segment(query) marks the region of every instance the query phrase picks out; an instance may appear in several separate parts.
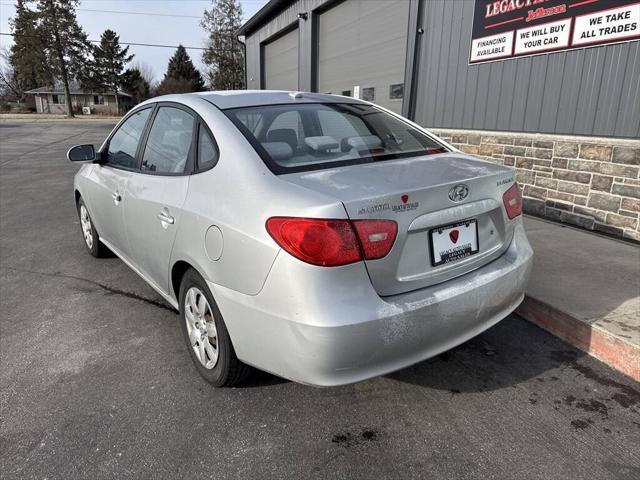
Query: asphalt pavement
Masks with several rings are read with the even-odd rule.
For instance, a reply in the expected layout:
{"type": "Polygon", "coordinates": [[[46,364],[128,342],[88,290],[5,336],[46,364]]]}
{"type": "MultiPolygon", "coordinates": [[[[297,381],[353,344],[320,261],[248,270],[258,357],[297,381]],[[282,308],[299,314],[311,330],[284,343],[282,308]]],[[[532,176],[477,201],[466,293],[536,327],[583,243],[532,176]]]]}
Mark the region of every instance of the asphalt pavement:
{"type": "Polygon", "coordinates": [[[215,389],[200,379],[185,349],[176,315],[159,296],[117,258],[97,260],[86,254],[73,201],[72,180],[76,167],[65,159],[65,151],[75,143],[101,143],[114,121],[80,120],[70,121],[0,120],[0,476],[5,479],[142,478],[331,478],[640,479],[640,385],[513,314],[478,337],[448,353],[399,372],[347,387],[316,389],[258,372],[241,388],[215,389]]]}

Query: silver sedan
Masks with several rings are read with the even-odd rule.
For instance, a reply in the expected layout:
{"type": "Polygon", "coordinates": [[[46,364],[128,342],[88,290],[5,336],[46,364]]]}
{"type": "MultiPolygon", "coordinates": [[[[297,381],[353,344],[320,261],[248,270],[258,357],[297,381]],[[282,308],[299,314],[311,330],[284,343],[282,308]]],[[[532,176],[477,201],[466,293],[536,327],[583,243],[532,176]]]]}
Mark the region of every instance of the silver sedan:
{"type": "Polygon", "coordinates": [[[404,118],[372,104],[347,97],[295,92],[237,91],[162,96],[140,104],[122,119],[99,149],[84,144],[70,149],[68,159],[84,163],[75,177],[74,189],[85,246],[94,257],[114,252],[178,311],[187,350],[200,374],[215,387],[240,383],[251,366],[306,384],[325,386],[346,384],[395,371],[438,354],[472,338],[507,316],[523,299],[533,254],[522,226],[522,196],[511,169],[466,155],[404,118]]]}

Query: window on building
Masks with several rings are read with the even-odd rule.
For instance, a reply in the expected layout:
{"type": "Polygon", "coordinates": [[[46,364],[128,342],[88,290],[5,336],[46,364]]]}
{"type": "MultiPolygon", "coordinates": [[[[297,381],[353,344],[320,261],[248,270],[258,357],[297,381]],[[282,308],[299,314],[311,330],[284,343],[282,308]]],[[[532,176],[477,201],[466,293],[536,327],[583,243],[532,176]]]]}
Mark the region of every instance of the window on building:
{"type": "Polygon", "coordinates": [[[394,84],[390,85],[390,89],[389,96],[390,99],[403,99],[404,89],[404,85],[405,84],[402,83],[398,84],[394,84]]]}
{"type": "Polygon", "coordinates": [[[194,126],[194,117],[184,110],[172,107],[160,107],[153,122],[144,151],[142,162],[142,169],[148,171],[156,173],[184,173],[191,149],[194,126]]]}
{"type": "Polygon", "coordinates": [[[65,95],[57,94],[52,94],[52,103],[55,104],[66,104],[65,95]]]}
{"type": "Polygon", "coordinates": [[[351,90],[345,90],[341,92],[341,95],[344,96],[351,96],[351,90]]]}
{"type": "Polygon", "coordinates": [[[362,100],[369,101],[374,101],[375,97],[375,88],[373,87],[366,87],[362,89],[362,100]]]}
{"type": "Polygon", "coordinates": [[[103,105],[105,104],[105,100],[104,96],[100,95],[94,95],[93,100],[94,105],[103,105]]]}

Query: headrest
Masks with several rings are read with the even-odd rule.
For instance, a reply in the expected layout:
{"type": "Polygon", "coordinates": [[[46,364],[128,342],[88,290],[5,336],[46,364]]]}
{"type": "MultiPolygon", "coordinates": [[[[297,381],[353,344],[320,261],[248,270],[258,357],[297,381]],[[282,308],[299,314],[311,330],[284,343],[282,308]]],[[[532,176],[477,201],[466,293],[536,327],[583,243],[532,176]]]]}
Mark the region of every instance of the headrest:
{"type": "Polygon", "coordinates": [[[288,143],[284,142],[265,142],[261,144],[267,152],[272,159],[277,162],[290,159],[293,155],[293,151],[291,147],[288,143]]]}
{"type": "Polygon", "coordinates": [[[305,142],[308,147],[314,151],[321,152],[337,148],[339,145],[338,141],[334,138],[330,136],[314,136],[312,137],[306,137],[305,142]]]}
{"type": "Polygon", "coordinates": [[[383,146],[383,142],[378,136],[372,135],[364,135],[366,136],[344,138],[341,143],[341,149],[344,153],[352,149],[361,150],[366,150],[370,149],[379,148],[383,146]]]}
{"type": "Polygon", "coordinates": [[[290,146],[292,150],[296,150],[298,146],[298,140],[297,135],[294,129],[286,129],[276,129],[272,130],[267,133],[267,141],[271,143],[281,142],[285,142],[290,146]]]}

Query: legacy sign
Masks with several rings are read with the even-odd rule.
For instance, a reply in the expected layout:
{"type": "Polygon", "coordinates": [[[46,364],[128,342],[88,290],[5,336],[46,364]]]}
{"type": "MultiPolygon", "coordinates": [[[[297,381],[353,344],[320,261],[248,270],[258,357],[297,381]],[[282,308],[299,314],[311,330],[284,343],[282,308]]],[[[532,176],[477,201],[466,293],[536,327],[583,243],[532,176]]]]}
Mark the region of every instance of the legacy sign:
{"type": "Polygon", "coordinates": [[[640,0],[476,0],[474,14],[470,58],[469,63],[471,64],[556,51],[628,41],[640,38],[640,0]]]}

